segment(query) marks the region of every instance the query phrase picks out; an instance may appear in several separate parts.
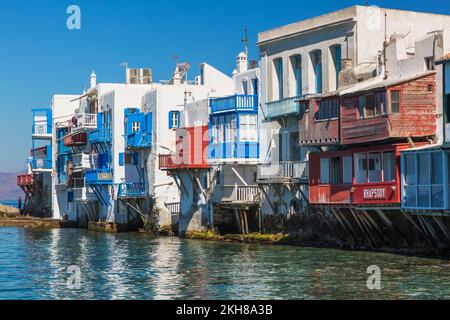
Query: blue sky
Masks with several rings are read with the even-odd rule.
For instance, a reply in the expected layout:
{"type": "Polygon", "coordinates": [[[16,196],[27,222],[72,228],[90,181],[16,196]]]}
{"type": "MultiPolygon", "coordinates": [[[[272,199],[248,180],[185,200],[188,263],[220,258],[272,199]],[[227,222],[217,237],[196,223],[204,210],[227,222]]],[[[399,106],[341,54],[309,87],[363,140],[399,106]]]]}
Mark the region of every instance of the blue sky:
{"type": "MultiPolygon", "coordinates": [[[[88,85],[90,72],[96,70],[98,82],[123,82],[124,72],[118,65],[126,60],[131,66],[152,67],[155,80],[168,79],[174,67],[174,56],[179,56],[180,60],[190,62],[194,69],[204,61],[227,73],[232,72],[236,54],[244,49],[240,41],[245,27],[249,30],[251,58],[257,59],[256,41],[258,32],[356,4],[365,5],[365,0],[316,1],[292,0],[224,0],[220,1],[210,0],[87,0],[83,1],[47,0],[11,0],[0,2],[0,86],[2,115],[0,119],[0,171],[14,172],[25,168],[25,160],[31,146],[31,108],[49,106],[53,94],[76,94],[81,92],[83,85],[88,85]],[[82,21],[81,30],[70,31],[66,27],[66,9],[71,3],[81,7],[82,21]]],[[[369,4],[392,8],[406,9],[450,14],[450,1],[397,0],[383,1],[372,0],[369,4]]]]}

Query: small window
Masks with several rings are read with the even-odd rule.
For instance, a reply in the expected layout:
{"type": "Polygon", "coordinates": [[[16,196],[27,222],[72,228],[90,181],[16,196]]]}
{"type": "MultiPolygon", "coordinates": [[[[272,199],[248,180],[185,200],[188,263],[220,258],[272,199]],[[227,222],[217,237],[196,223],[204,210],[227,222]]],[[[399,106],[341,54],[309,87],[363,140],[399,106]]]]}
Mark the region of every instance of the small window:
{"type": "Polygon", "coordinates": [[[396,181],[396,166],[395,161],[396,163],[396,158],[394,152],[384,152],[383,155],[383,181],[385,182],[389,182],[396,181]]]}
{"type": "Polygon", "coordinates": [[[365,101],[364,96],[359,96],[358,99],[358,112],[359,118],[364,118],[365,114],[364,113],[364,107],[365,101]]]}
{"type": "Polygon", "coordinates": [[[125,164],[132,164],[133,160],[133,158],[131,153],[125,153],[125,164]]]}
{"type": "Polygon", "coordinates": [[[341,170],[341,158],[339,157],[333,157],[329,160],[331,161],[330,166],[330,183],[333,184],[340,184],[341,170]]]}
{"type": "Polygon", "coordinates": [[[428,92],[431,93],[434,91],[434,86],[432,84],[428,84],[428,92]]]}
{"type": "Polygon", "coordinates": [[[367,181],[367,155],[366,153],[362,153],[360,154],[356,154],[355,157],[355,178],[357,183],[366,183],[367,181]]]}
{"type": "Polygon", "coordinates": [[[248,82],[246,81],[242,81],[242,84],[243,94],[247,95],[248,93],[248,82]]]}
{"type": "Polygon", "coordinates": [[[180,121],[179,123],[180,112],[178,111],[173,111],[169,112],[169,129],[175,128],[179,128],[180,126],[180,121]]]}
{"type": "Polygon", "coordinates": [[[353,161],[352,156],[345,156],[347,157],[343,157],[343,183],[352,183],[352,163],[353,161]]]}
{"type": "Polygon", "coordinates": [[[369,181],[367,181],[371,183],[376,182],[380,182],[382,181],[381,170],[381,154],[379,153],[369,153],[368,158],[368,175],[369,181]]]}
{"type": "Polygon", "coordinates": [[[132,123],[132,133],[139,133],[140,131],[140,122],[135,121],[133,122],[132,123]]]}
{"type": "MultiPolygon", "coordinates": [[[[257,141],[258,139],[257,124],[257,116],[254,114],[248,114],[246,115],[241,115],[239,116],[240,120],[240,140],[243,141],[257,141]]],[[[234,123],[236,123],[235,119],[234,118],[234,123]]]]}
{"type": "Polygon", "coordinates": [[[425,60],[426,69],[429,70],[434,70],[435,68],[435,64],[434,57],[426,57],[425,60]]]}
{"type": "Polygon", "coordinates": [[[398,90],[393,90],[390,92],[391,104],[391,113],[395,114],[400,112],[400,91],[398,90]]]}
{"type": "Polygon", "coordinates": [[[320,161],[320,184],[329,184],[330,182],[330,159],[328,158],[321,158],[320,161]]]}
{"type": "Polygon", "coordinates": [[[375,99],[375,95],[366,95],[365,98],[365,116],[368,117],[374,117],[375,115],[375,103],[376,103],[375,99]]]}

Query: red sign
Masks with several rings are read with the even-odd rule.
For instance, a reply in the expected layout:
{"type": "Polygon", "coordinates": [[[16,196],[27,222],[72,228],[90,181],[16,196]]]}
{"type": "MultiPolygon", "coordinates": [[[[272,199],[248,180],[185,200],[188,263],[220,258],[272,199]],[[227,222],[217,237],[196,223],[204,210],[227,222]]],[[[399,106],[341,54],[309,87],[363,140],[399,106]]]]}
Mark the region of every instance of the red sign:
{"type": "Polygon", "coordinates": [[[385,193],[385,188],[369,188],[363,190],[363,198],[367,200],[381,199],[385,199],[386,198],[385,193]]]}

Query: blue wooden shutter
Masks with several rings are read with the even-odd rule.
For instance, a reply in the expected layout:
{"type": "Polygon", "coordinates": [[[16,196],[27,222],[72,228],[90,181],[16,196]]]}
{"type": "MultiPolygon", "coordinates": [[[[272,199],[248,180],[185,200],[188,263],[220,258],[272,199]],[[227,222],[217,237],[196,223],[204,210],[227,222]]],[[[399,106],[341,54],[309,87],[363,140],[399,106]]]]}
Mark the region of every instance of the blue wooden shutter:
{"type": "Polygon", "coordinates": [[[173,128],[172,113],[174,112],[170,111],[168,115],[169,119],[169,129],[172,129],[173,128]]]}
{"type": "Polygon", "coordinates": [[[124,166],[124,153],[119,153],[119,166],[124,166]]]}

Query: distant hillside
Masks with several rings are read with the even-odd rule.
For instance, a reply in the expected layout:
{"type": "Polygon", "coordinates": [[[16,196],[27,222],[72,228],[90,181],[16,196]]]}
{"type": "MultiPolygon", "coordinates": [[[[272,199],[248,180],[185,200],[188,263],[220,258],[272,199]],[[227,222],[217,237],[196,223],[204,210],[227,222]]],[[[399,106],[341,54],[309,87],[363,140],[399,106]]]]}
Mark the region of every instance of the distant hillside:
{"type": "Polygon", "coordinates": [[[0,201],[10,200],[14,200],[18,199],[19,193],[23,198],[23,193],[19,187],[17,185],[17,175],[21,173],[6,173],[0,172],[0,201]]]}

